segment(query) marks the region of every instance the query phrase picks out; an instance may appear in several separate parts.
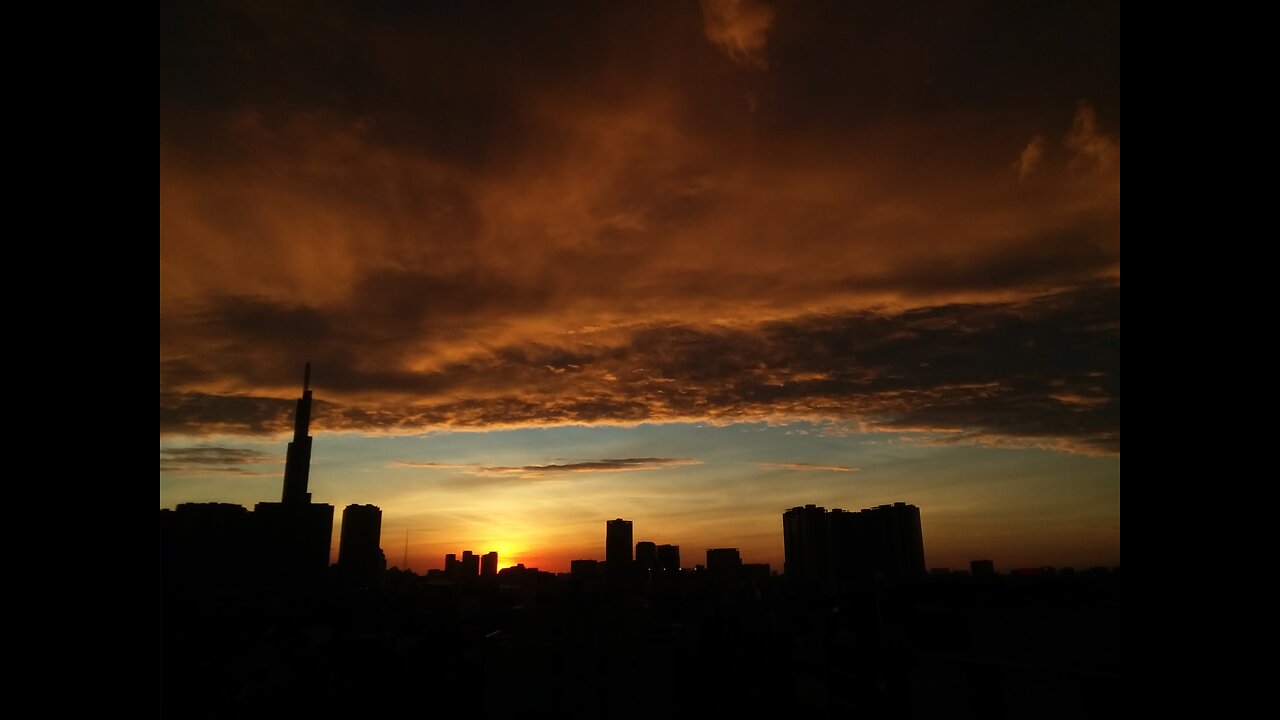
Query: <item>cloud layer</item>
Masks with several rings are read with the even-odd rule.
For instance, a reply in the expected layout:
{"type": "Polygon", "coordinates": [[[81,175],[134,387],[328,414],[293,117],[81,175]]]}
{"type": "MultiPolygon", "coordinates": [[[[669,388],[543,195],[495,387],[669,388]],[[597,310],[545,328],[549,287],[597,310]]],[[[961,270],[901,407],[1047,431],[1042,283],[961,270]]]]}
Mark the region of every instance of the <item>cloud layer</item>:
{"type": "Polygon", "coordinates": [[[767,41],[767,33],[777,13],[766,4],[749,0],[700,0],[705,20],[707,38],[724,52],[729,58],[738,63],[763,69],[768,66],[764,51],[767,41]]]}
{"type": "Polygon", "coordinates": [[[210,472],[257,476],[279,474],[275,470],[268,472],[252,471],[245,466],[282,463],[283,458],[247,449],[210,445],[175,448],[161,448],[160,453],[160,472],[197,473],[206,473],[210,472]]]}
{"type": "MultiPolygon", "coordinates": [[[[893,313],[871,312],[817,316],[745,326],[649,326],[624,332],[584,332],[555,339],[561,342],[499,347],[424,373],[368,372],[337,355],[316,357],[316,379],[329,389],[320,396],[352,399],[319,400],[315,422],[326,430],[414,432],[435,427],[476,428],[494,426],[706,420],[721,422],[800,419],[831,419],[857,423],[863,430],[953,432],[971,439],[1007,438],[1093,451],[1119,451],[1119,290],[1092,288],[1011,303],[952,305],[893,313]]],[[[168,433],[197,434],[207,431],[251,433],[288,428],[291,402],[254,396],[162,393],[161,428],[168,433]]],[[[166,370],[250,383],[239,357],[216,365],[212,354],[197,365],[166,370]]],[[[271,343],[266,335],[255,343],[234,330],[246,349],[271,343]]]]}
{"type": "Polygon", "coordinates": [[[1029,444],[1091,453],[1119,451],[1119,145],[1118,12],[961,6],[870,10],[843,3],[788,5],[708,1],[698,5],[515,3],[496,14],[470,4],[450,9],[341,4],[298,11],[223,3],[161,8],[161,435],[274,434],[287,429],[303,360],[314,362],[318,429],[374,432],[583,423],[820,419],[942,442],[1029,444]]]}

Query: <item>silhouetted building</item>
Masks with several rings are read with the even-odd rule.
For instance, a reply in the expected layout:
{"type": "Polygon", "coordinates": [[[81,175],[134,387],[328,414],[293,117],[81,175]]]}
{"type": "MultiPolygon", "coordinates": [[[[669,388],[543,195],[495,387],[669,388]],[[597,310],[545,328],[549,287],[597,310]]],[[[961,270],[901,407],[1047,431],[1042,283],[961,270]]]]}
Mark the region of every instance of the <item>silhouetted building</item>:
{"type": "MultiPolygon", "coordinates": [[[[537,568],[530,568],[521,563],[504,568],[498,572],[497,577],[498,584],[504,593],[515,592],[524,603],[532,604],[536,603],[540,593],[552,586],[556,579],[555,575],[541,571],[537,568]]],[[[524,668],[521,672],[533,672],[533,668],[524,668]]]]}
{"type": "Polygon", "coordinates": [[[570,567],[571,576],[577,578],[584,578],[595,577],[600,574],[600,565],[599,561],[592,559],[571,560],[570,567]]]}
{"type": "Polygon", "coordinates": [[[481,557],[481,577],[496,577],[498,570],[498,553],[495,551],[490,551],[481,557]]]}
{"type": "Polygon", "coordinates": [[[737,574],[742,568],[742,562],[738,548],[721,548],[717,549],[707,549],[706,554],[706,570],[713,575],[728,575],[737,574]]]}
{"type": "Polygon", "coordinates": [[[479,556],[474,554],[471,550],[464,551],[461,563],[461,571],[464,578],[470,580],[479,576],[479,556]]]}
{"type": "Polygon", "coordinates": [[[867,561],[874,571],[891,580],[908,580],[924,576],[926,572],[919,508],[902,502],[897,502],[860,511],[858,516],[864,516],[867,525],[865,542],[869,551],[867,561]]]}
{"type": "Polygon", "coordinates": [[[311,456],[313,439],[309,434],[309,424],[311,416],[312,392],[309,386],[310,372],[310,362],[304,368],[303,396],[297,401],[295,415],[295,430],[294,439],[288,444],[282,498],[283,503],[303,504],[311,502],[311,495],[308,490],[309,478],[309,467],[311,456]]]}
{"type": "Polygon", "coordinates": [[[866,517],[861,513],[835,508],[825,515],[826,527],[826,543],[822,560],[824,564],[821,576],[823,581],[838,583],[844,581],[856,580],[865,581],[870,579],[871,566],[868,556],[870,545],[866,530],[866,517]]]}
{"type": "Polygon", "coordinates": [[[365,585],[375,582],[386,568],[385,554],[380,547],[380,537],[382,514],[381,508],[371,504],[366,505],[352,504],[344,509],[340,534],[338,565],[343,578],[349,582],[365,585]]]}
{"type": "Polygon", "coordinates": [[[633,531],[631,521],[620,519],[607,521],[606,552],[606,561],[608,572],[612,575],[624,575],[630,572],[632,565],[633,531]]]}
{"type": "Polygon", "coordinates": [[[678,572],[680,569],[680,548],[676,545],[664,544],[657,547],[658,566],[665,572],[678,572]]]}
{"type": "Polygon", "coordinates": [[[926,573],[919,510],[916,506],[900,502],[852,512],[836,508],[828,513],[824,508],[813,505],[793,508],[783,513],[785,572],[790,581],[811,587],[831,582],[867,582],[877,577],[897,581],[921,577],[926,573]]]}
{"type": "Polygon", "coordinates": [[[970,562],[971,575],[975,577],[989,577],[995,575],[994,563],[990,560],[974,560],[970,562]]]}
{"type": "Polygon", "coordinates": [[[245,572],[252,548],[252,539],[249,511],[241,505],[227,503],[182,503],[174,510],[162,510],[162,581],[173,586],[223,587],[246,581],[245,572]]]}
{"type": "Polygon", "coordinates": [[[743,563],[741,566],[741,574],[747,579],[758,584],[763,584],[769,581],[771,574],[771,569],[768,563],[743,563]]]}
{"type": "Polygon", "coordinates": [[[255,527],[255,546],[265,581],[285,587],[316,582],[322,579],[330,564],[333,506],[326,504],[296,504],[263,502],[256,504],[253,513],[253,523],[255,527]]]}
{"type": "Polygon", "coordinates": [[[646,541],[641,541],[636,544],[635,549],[635,562],[636,566],[640,571],[648,573],[655,571],[658,567],[657,547],[655,543],[646,541]]]}
{"type": "Polygon", "coordinates": [[[313,393],[309,387],[310,363],[306,363],[304,372],[303,393],[296,405],[294,439],[288,444],[282,499],[279,503],[264,502],[255,504],[253,515],[255,551],[262,566],[264,578],[286,587],[316,582],[323,578],[328,568],[331,549],[333,510],[332,505],[311,503],[308,488],[312,438],[308,435],[313,393]]]}
{"type": "Polygon", "coordinates": [[[829,570],[827,563],[827,552],[829,543],[827,521],[825,508],[810,504],[805,506],[793,508],[783,513],[784,537],[784,572],[789,581],[807,584],[817,584],[826,580],[829,570]]]}
{"type": "Polygon", "coordinates": [[[447,579],[452,580],[460,580],[462,573],[462,568],[461,564],[458,560],[457,555],[453,553],[445,554],[445,561],[444,572],[447,579]]]}

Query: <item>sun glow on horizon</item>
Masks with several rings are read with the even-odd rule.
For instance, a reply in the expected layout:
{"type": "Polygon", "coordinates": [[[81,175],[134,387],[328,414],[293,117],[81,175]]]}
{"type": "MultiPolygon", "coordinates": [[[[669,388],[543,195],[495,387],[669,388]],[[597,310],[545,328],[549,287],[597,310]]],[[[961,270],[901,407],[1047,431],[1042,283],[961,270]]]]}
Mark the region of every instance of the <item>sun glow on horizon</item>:
{"type": "Polygon", "coordinates": [[[497,548],[498,558],[498,570],[509,568],[521,563],[523,556],[528,553],[523,546],[511,545],[501,545],[497,548]]]}

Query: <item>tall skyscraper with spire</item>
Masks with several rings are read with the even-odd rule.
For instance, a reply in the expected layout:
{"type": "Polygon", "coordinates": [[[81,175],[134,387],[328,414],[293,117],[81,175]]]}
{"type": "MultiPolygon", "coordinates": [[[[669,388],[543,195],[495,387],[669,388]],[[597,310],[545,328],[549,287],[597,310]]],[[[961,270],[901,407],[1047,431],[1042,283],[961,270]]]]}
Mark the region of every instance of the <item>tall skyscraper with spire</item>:
{"type": "Polygon", "coordinates": [[[256,503],[253,514],[257,531],[259,558],[266,579],[284,585],[310,584],[322,580],[328,568],[331,551],[333,516],[333,505],[312,503],[308,489],[312,442],[309,430],[312,408],[312,392],[310,388],[310,362],[304,367],[303,392],[297,403],[294,424],[294,436],[287,449],[282,498],[280,502],[256,503]]]}
{"type": "Polygon", "coordinates": [[[310,386],[310,376],[311,366],[308,361],[304,366],[303,393],[297,402],[294,427],[294,436],[287,449],[282,500],[284,504],[310,504],[311,495],[308,491],[309,473],[313,438],[309,434],[309,425],[311,417],[312,393],[310,386]]]}

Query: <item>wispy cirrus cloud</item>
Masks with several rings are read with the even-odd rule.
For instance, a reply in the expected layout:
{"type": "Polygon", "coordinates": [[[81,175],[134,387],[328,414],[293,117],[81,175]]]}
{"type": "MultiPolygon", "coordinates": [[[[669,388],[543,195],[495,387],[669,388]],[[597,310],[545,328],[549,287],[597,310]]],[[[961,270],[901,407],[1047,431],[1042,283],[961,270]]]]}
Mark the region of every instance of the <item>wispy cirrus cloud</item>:
{"type": "Polygon", "coordinates": [[[771,462],[769,463],[755,463],[759,467],[770,469],[777,469],[795,471],[817,471],[844,472],[859,472],[860,468],[849,466],[808,463],[806,462],[771,462]]]}
{"type": "Polygon", "coordinates": [[[487,466],[479,469],[479,473],[498,475],[514,474],[526,477],[572,473],[606,473],[661,469],[674,467],[701,464],[698,460],[647,457],[641,458],[607,459],[515,467],[487,466]]]}
{"type": "Polygon", "coordinates": [[[447,463],[397,460],[389,464],[392,467],[415,468],[426,469],[467,469],[481,467],[480,463],[447,463]]]}
{"type": "Polygon", "coordinates": [[[1044,157],[1046,145],[1045,138],[1040,134],[1035,134],[1023,149],[1014,165],[1018,172],[1019,180],[1025,179],[1036,169],[1044,157]]]}
{"type": "Polygon", "coordinates": [[[485,476],[508,476],[531,479],[572,474],[601,473],[611,473],[661,469],[701,464],[699,460],[673,458],[644,457],[636,458],[606,459],[519,466],[489,466],[477,463],[446,463],[399,461],[392,464],[401,467],[432,469],[463,469],[469,474],[485,476]]]}

